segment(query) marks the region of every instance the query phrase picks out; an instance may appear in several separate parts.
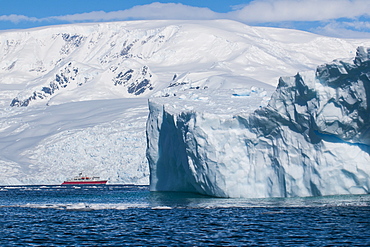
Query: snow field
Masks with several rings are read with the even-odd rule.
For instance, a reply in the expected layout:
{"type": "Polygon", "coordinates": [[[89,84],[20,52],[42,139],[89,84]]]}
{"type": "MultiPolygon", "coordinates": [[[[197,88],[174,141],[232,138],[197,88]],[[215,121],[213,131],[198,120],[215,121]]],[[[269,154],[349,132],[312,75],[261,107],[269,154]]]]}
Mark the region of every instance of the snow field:
{"type": "MultiPolygon", "coordinates": [[[[57,184],[83,170],[108,179],[113,183],[149,183],[148,165],[145,156],[146,149],[145,124],[148,114],[147,99],[167,94],[179,97],[188,110],[202,111],[208,107],[213,114],[234,114],[240,105],[244,105],[242,112],[249,113],[257,107],[266,105],[280,76],[293,75],[302,70],[312,70],[319,64],[330,61],[334,58],[353,57],[355,48],[359,45],[370,46],[370,40],[348,40],[329,38],[294,30],[247,26],[237,22],[225,20],[209,21],[139,21],[67,25],[3,32],[0,36],[0,184],[57,184]],[[27,107],[9,107],[14,98],[23,103],[29,99],[27,107]],[[210,90],[205,95],[195,88],[210,90]],[[258,96],[257,103],[248,95],[258,96]]],[[[175,107],[170,104],[167,108],[175,107]]]]}

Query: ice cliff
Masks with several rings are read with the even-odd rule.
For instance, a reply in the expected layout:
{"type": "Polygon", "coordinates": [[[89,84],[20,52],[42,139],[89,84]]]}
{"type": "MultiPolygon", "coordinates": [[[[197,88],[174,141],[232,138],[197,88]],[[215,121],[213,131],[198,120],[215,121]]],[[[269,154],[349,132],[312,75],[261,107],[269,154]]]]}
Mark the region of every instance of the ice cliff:
{"type": "Polygon", "coordinates": [[[254,88],[216,91],[205,88],[190,88],[173,92],[169,91],[149,100],[150,113],[147,123],[147,156],[150,167],[150,190],[155,191],[187,191],[220,197],[244,197],[249,198],[311,196],[370,193],[370,50],[359,46],[354,61],[336,61],[319,66],[316,71],[299,73],[295,76],[281,78],[275,91],[270,93],[268,89],[254,88]]]}

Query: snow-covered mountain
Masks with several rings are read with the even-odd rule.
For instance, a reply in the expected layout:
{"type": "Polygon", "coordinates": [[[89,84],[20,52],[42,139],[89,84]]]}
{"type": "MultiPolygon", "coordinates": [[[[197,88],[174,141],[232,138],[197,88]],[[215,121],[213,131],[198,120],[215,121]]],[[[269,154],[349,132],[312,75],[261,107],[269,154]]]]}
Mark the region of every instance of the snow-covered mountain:
{"type": "Polygon", "coordinates": [[[57,184],[81,171],[109,179],[111,183],[128,183],[149,184],[149,170],[145,155],[145,123],[148,114],[147,99],[153,95],[158,97],[186,89],[207,88],[221,94],[222,90],[241,88],[244,93],[257,93],[261,98],[269,98],[280,76],[295,75],[298,71],[312,70],[319,64],[330,61],[334,58],[353,57],[357,45],[370,46],[370,40],[345,40],[320,36],[300,31],[248,26],[234,21],[218,20],[214,21],[142,21],[54,26],[24,30],[0,32],[0,184],[57,184]]]}
{"type": "Polygon", "coordinates": [[[222,197],[282,197],[354,194],[370,194],[370,48],[359,47],[354,62],[335,61],[318,67],[316,71],[303,72],[291,77],[281,78],[278,87],[267,104],[266,91],[257,88],[217,91],[209,89],[188,90],[180,93],[175,92],[167,97],[150,98],[150,113],[147,126],[148,140],[148,155],[151,177],[150,184],[151,190],[168,191],[187,191],[222,197]]]}

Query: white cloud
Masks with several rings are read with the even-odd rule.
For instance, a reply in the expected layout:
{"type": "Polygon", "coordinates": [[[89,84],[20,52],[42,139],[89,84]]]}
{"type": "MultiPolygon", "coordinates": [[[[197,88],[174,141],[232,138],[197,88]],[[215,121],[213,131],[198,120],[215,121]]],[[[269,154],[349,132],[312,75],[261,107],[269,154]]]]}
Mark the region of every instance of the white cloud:
{"type": "Polygon", "coordinates": [[[206,8],[196,7],[180,4],[182,3],[161,3],[157,2],[146,5],[140,5],[124,10],[108,12],[101,11],[61,16],[54,16],[40,19],[19,15],[0,16],[0,20],[16,22],[23,21],[66,21],[70,22],[87,21],[105,21],[135,19],[187,19],[191,20],[198,19],[217,19],[226,18],[241,21],[247,23],[262,23],[286,21],[320,21],[341,18],[355,18],[361,16],[369,16],[370,10],[369,0],[254,0],[248,4],[242,5],[232,6],[233,10],[227,13],[218,13],[206,8]]]}
{"type": "Polygon", "coordinates": [[[138,5],[129,9],[109,12],[99,11],[69,15],[40,18],[29,17],[21,15],[6,15],[0,16],[0,21],[9,21],[15,23],[24,22],[55,23],[99,21],[140,20],[169,19],[196,20],[219,19],[230,19],[253,25],[274,24],[277,26],[283,26],[284,22],[289,23],[291,28],[295,27],[297,21],[315,25],[310,31],[326,35],[341,37],[368,37],[370,25],[369,22],[357,20],[368,20],[370,16],[370,0],[255,0],[247,4],[232,6],[232,11],[225,13],[217,13],[207,8],[195,7],[186,5],[179,3],[161,3],[157,2],[145,5],[138,5]],[[344,18],[347,22],[336,22],[340,18],[344,18]]]}
{"type": "Polygon", "coordinates": [[[214,19],[219,18],[223,15],[215,12],[214,12],[207,8],[194,7],[185,5],[178,3],[169,3],[165,4],[156,2],[151,4],[145,5],[139,5],[129,9],[125,10],[109,12],[99,11],[94,12],[70,15],[50,17],[47,19],[51,20],[50,19],[75,22],[76,21],[105,21],[116,20],[139,19],[207,19],[214,19]]]}
{"type": "Polygon", "coordinates": [[[22,15],[17,15],[14,14],[10,15],[1,15],[0,17],[0,21],[9,21],[14,23],[18,23],[22,21],[29,21],[34,22],[40,20],[38,19],[33,17],[29,17],[22,15]]]}
{"type": "MultiPolygon", "coordinates": [[[[359,39],[364,38],[369,39],[370,37],[370,32],[358,31],[356,30],[360,30],[363,28],[356,27],[358,28],[353,28],[355,23],[343,22],[331,21],[325,25],[311,30],[313,32],[321,35],[342,38],[354,38],[359,39]]],[[[363,24],[369,28],[369,23],[362,23],[361,25],[363,24]]]]}
{"type": "Polygon", "coordinates": [[[354,18],[365,15],[368,16],[370,12],[370,7],[369,0],[255,0],[242,8],[229,13],[231,15],[236,15],[235,19],[246,22],[257,23],[275,22],[284,21],[320,21],[341,18],[354,18]]]}
{"type": "Polygon", "coordinates": [[[343,22],[343,25],[347,27],[352,28],[356,30],[364,30],[369,29],[370,31],[370,22],[360,21],[354,21],[352,22],[343,22]]]}
{"type": "Polygon", "coordinates": [[[206,8],[195,7],[181,4],[182,3],[160,3],[156,2],[148,5],[139,5],[129,9],[109,12],[99,11],[70,15],[49,17],[41,20],[53,21],[51,20],[72,22],[85,21],[106,21],[136,19],[186,19],[191,20],[214,19],[221,19],[225,18],[240,21],[249,24],[256,24],[272,22],[291,21],[322,21],[333,20],[339,18],[356,18],[360,16],[369,16],[370,10],[369,0],[255,0],[246,5],[241,5],[233,6],[233,11],[226,13],[218,13],[206,8]]]}

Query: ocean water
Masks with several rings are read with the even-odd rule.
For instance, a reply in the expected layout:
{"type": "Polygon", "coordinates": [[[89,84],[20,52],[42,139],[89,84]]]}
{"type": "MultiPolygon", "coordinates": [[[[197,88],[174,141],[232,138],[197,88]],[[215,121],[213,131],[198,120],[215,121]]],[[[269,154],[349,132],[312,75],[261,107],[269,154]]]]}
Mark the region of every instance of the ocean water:
{"type": "Polygon", "coordinates": [[[104,186],[0,186],[0,246],[123,246],[127,245],[146,246],[290,246],[370,246],[370,195],[318,197],[302,198],[244,199],[231,199],[213,198],[190,193],[150,192],[147,186],[102,185],[104,186]]]}

